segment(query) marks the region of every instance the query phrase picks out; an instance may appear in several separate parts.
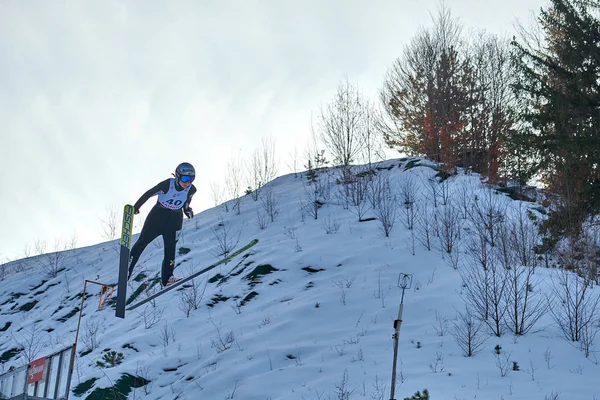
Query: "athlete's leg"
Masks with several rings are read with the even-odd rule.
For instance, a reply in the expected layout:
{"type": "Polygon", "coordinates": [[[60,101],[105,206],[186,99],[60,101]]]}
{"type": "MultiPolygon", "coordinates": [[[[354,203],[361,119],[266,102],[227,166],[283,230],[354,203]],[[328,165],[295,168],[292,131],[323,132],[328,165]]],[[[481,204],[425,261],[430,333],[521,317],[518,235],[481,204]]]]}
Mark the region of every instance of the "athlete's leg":
{"type": "Polygon", "coordinates": [[[170,278],[173,274],[175,263],[175,257],[177,237],[177,232],[173,231],[168,232],[162,234],[164,243],[164,257],[162,265],[162,283],[164,287],[170,278]]]}
{"type": "Polygon", "coordinates": [[[129,279],[138,260],[142,253],[149,243],[151,243],[160,233],[156,229],[152,223],[147,220],[143,227],[139,237],[133,246],[130,253],[130,260],[128,270],[128,279],[129,279]]]}

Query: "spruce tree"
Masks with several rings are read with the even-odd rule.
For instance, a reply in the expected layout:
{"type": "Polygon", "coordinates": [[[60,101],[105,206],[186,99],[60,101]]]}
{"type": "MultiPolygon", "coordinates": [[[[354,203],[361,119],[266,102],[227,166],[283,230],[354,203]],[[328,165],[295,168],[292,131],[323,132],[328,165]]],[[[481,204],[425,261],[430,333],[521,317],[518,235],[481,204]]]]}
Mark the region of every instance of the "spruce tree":
{"type": "Polygon", "coordinates": [[[592,8],[598,9],[597,2],[574,0],[551,0],[551,5],[540,13],[539,20],[544,37],[541,44],[513,41],[514,49],[513,61],[518,72],[514,86],[515,93],[520,100],[518,111],[527,124],[518,134],[511,136],[511,148],[529,151],[525,175],[530,176],[537,173],[552,192],[558,195],[558,199],[548,221],[547,228],[554,237],[568,236],[577,237],[586,218],[599,212],[600,178],[600,22],[591,14],[592,8]]]}

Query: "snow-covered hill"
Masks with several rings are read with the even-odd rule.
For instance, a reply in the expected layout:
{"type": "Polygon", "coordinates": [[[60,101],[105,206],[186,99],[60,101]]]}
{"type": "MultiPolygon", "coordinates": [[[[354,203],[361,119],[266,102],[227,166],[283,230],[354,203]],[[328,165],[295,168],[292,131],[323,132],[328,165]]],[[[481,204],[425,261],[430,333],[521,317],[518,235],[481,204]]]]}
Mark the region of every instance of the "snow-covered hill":
{"type": "MultiPolygon", "coordinates": [[[[178,244],[176,276],[183,277],[217,261],[224,248],[231,249],[258,238],[258,244],[232,261],[205,274],[183,289],[171,291],[147,306],[127,312],[125,319],[114,318],[114,301],[98,311],[99,286],[89,283],[80,332],[71,398],[108,398],[97,389],[113,387],[125,373],[151,381],[144,386],[120,388],[124,395],[109,398],[147,399],[295,399],[390,399],[394,325],[402,295],[401,283],[411,284],[404,291],[395,399],[403,399],[427,388],[432,400],[492,399],[589,400],[600,399],[600,368],[594,346],[588,358],[578,342],[567,341],[550,313],[546,311],[525,335],[516,336],[505,326],[501,336],[494,336],[487,326],[474,338],[481,347],[470,358],[464,355],[465,302],[470,294],[462,278],[474,265],[472,248],[479,231],[470,218],[485,201],[504,215],[496,221],[516,220],[528,210],[539,217],[539,204],[511,200],[507,195],[484,187],[478,175],[459,175],[444,179],[430,162],[419,159],[392,159],[376,165],[373,174],[361,173],[366,183],[340,184],[341,170],[321,169],[311,184],[307,173],[280,177],[262,188],[257,201],[247,194],[236,209],[234,200],[184,221],[183,237],[178,244]],[[381,212],[368,207],[371,202],[379,204],[381,212]]],[[[39,346],[37,357],[74,343],[84,280],[116,285],[119,259],[117,240],[66,252],[52,262],[42,255],[4,265],[10,273],[0,288],[0,313],[2,368],[25,363],[25,351],[9,359],[5,352],[29,344],[39,346]],[[59,271],[55,278],[46,273],[52,265],[59,271]]],[[[128,297],[137,292],[159,273],[163,252],[159,238],[144,251],[128,289],[128,297]]],[[[546,303],[561,274],[539,262],[530,292],[546,303]]],[[[141,210],[149,211],[152,199],[141,210]]],[[[590,295],[599,295],[597,286],[590,295]]]]}

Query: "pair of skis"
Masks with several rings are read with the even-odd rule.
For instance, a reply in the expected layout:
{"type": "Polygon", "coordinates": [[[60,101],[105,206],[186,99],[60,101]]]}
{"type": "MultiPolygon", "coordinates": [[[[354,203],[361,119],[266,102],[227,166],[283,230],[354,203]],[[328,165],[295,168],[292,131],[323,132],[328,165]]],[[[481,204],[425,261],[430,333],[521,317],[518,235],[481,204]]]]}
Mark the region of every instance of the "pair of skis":
{"type": "Polygon", "coordinates": [[[225,257],[205,268],[187,277],[181,279],[146,298],[126,307],[126,298],[127,278],[129,258],[133,221],[133,206],[127,204],[124,209],[123,224],[120,259],[119,276],[117,296],[116,311],[115,315],[123,319],[125,314],[125,309],[132,310],[151,301],[173,289],[203,274],[220,265],[228,262],[258,243],[258,239],[254,239],[244,246],[230,253],[225,257]]]}

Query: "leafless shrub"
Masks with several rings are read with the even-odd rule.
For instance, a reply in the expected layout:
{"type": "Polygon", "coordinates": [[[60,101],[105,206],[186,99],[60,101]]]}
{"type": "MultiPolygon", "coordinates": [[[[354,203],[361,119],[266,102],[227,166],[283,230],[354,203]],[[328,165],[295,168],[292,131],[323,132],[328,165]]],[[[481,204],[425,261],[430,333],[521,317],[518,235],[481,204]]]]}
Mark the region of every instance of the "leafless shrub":
{"type": "Polygon", "coordinates": [[[451,176],[447,178],[442,180],[439,184],[439,191],[438,189],[439,196],[439,200],[441,205],[446,205],[449,203],[451,195],[451,189],[453,185],[454,181],[451,176]]]}
{"type": "Polygon", "coordinates": [[[332,189],[335,181],[333,177],[334,170],[325,170],[317,176],[314,183],[315,189],[318,194],[322,200],[326,202],[330,200],[332,195],[332,189]]]}
{"type": "Polygon", "coordinates": [[[374,212],[380,224],[380,228],[385,237],[389,237],[395,225],[398,215],[399,202],[396,195],[392,192],[390,182],[389,176],[379,175],[372,181],[376,181],[374,185],[370,185],[369,195],[374,206],[374,212]]]}
{"type": "Polygon", "coordinates": [[[236,340],[235,335],[231,329],[226,333],[222,332],[219,326],[211,319],[211,323],[212,323],[216,330],[216,336],[212,340],[212,347],[215,348],[218,353],[220,353],[229,349],[234,345],[236,340]]]}
{"type": "Polygon", "coordinates": [[[594,326],[600,317],[600,294],[593,292],[589,284],[589,280],[565,269],[558,269],[553,277],[553,284],[549,300],[549,309],[551,314],[567,340],[575,342],[579,342],[585,338],[586,330],[594,326]]]}
{"type": "Polygon", "coordinates": [[[444,362],[443,353],[439,352],[436,352],[436,358],[434,362],[429,365],[430,370],[434,373],[444,372],[444,362]]]}
{"type": "Polygon", "coordinates": [[[219,217],[219,222],[216,226],[212,226],[211,230],[213,238],[213,243],[217,246],[210,251],[216,258],[225,257],[236,248],[239,243],[241,236],[241,229],[233,230],[232,225],[224,220],[222,216],[219,217]]]}
{"type": "Polygon", "coordinates": [[[152,380],[150,376],[150,369],[148,365],[142,364],[139,361],[136,365],[136,376],[141,378],[148,382],[149,383],[145,385],[141,388],[146,396],[149,396],[151,392],[152,386],[152,380]]]}
{"type": "Polygon", "coordinates": [[[172,326],[171,326],[166,320],[164,324],[161,328],[159,332],[159,338],[164,348],[168,347],[171,344],[176,342],[176,339],[175,332],[172,326]]]}
{"type": "Polygon", "coordinates": [[[240,205],[241,206],[242,191],[243,171],[242,162],[241,158],[237,158],[229,161],[227,165],[225,181],[229,197],[233,200],[233,208],[237,210],[237,214],[241,213],[240,205]]]}
{"type": "Polygon", "coordinates": [[[268,215],[264,212],[260,210],[256,210],[256,223],[259,229],[263,230],[267,227],[269,220],[268,215]]]}
{"type": "Polygon", "coordinates": [[[442,252],[450,254],[458,243],[460,236],[460,225],[459,214],[455,206],[450,202],[437,211],[437,216],[438,224],[437,228],[439,233],[439,238],[442,252]]]}
{"type": "Polygon", "coordinates": [[[496,352],[495,354],[494,352],[496,359],[496,365],[498,368],[500,372],[502,377],[504,377],[512,370],[511,367],[511,357],[512,353],[505,354],[505,353],[500,352],[496,352]]]}
{"type": "Polygon", "coordinates": [[[190,281],[191,285],[183,290],[179,291],[180,308],[188,318],[193,310],[197,310],[200,306],[204,296],[208,282],[207,279],[193,279],[190,281]]]}
{"type": "Polygon", "coordinates": [[[473,198],[473,186],[466,183],[462,183],[458,188],[455,195],[456,203],[461,215],[462,219],[468,219],[471,213],[473,198]]]}
{"type": "Polygon", "coordinates": [[[545,395],[544,400],[559,400],[559,393],[557,392],[552,391],[550,394],[545,395]]]}
{"type": "Polygon", "coordinates": [[[474,198],[472,210],[470,215],[475,229],[488,240],[492,247],[496,245],[496,237],[499,225],[503,222],[507,211],[508,203],[506,197],[491,190],[485,190],[482,195],[474,198]]]}
{"type": "Polygon", "coordinates": [[[523,335],[531,330],[542,316],[547,312],[547,303],[536,290],[541,280],[534,275],[534,268],[515,263],[511,268],[507,269],[506,277],[507,283],[506,292],[507,312],[505,317],[505,321],[508,327],[517,335],[523,335]]]}
{"type": "Polygon", "coordinates": [[[301,202],[302,213],[306,215],[311,216],[314,220],[318,219],[319,211],[320,207],[324,204],[321,198],[318,190],[312,185],[304,185],[305,195],[305,200],[301,202]]]}
{"type": "Polygon", "coordinates": [[[18,348],[22,349],[20,355],[26,363],[28,363],[36,359],[41,352],[48,346],[47,332],[40,330],[37,324],[33,323],[29,328],[25,328],[11,335],[18,348]]]}
{"type": "Polygon", "coordinates": [[[453,322],[454,330],[452,334],[454,338],[466,357],[472,357],[478,353],[486,341],[487,337],[484,331],[484,324],[479,319],[475,318],[469,308],[467,306],[464,313],[458,312],[458,316],[457,320],[453,322]]]}
{"type": "MultiPolygon", "coordinates": [[[[371,400],[383,400],[387,399],[386,394],[387,396],[387,385],[379,379],[378,375],[376,373],[375,382],[373,386],[375,390],[375,392],[370,395],[371,400]]],[[[402,384],[405,380],[401,380],[402,384]]]]}
{"type": "Polygon", "coordinates": [[[435,209],[438,205],[439,195],[439,182],[437,176],[433,176],[431,177],[426,178],[426,182],[425,186],[427,189],[428,193],[426,196],[432,203],[435,209]]]}
{"type": "Polygon", "coordinates": [[[381,275],[381,271],[378,271],[378,277],[377,288],[374,294],[375,299],[380,299],[381,301],[382,308],[385,308],[385,299],[389,293],[391,291],[390,290],[389,286],[387,291],[385,291],[382,285],[381,275]]]}
{"type": "Polygon", "coordinates": [[[350,390],[348,387],[348,373],[347,369],[346,369],[343,374],[342,380],[334,385],[336,389],[335,394],[338,400],[349,400],[351,396],[355,389],[350,390]]]}
{"type": "Polygon", "coordinates": [[[119,229],[120,216],[117,210],[116,206],[105,206],[106,214],[105,218],[100,218],[103,230],[103,237],[108,240],[112,240],[118,237],[119,229]]]}
{"type": "Polygon", "coordinates": [[[368,184],[371,177],[370,172],[363,170],[358,174],[348,183],[343,186],[343,191],[345,202],[347,203],[347,207],[353,214],[357,216],[359,221],[362,221],[366,214],[371,208],[370,204],[367,200],[368,192],[368,184]]]}
{"type": "Polygon", "coordinates": [[[513,250],[514,248],[519,265],[535,268],[538,263],[538,257],[535,250],[540,241],[540,237],[538,228],[535,224],[533,214],[528,209],[525,213],[519,207],[517,217],[510,220],[511,242],[513,250]]]}
{"type": "Polygon", "coordinates": [[[272,188],[268,188],[270,189],[264,191],[261,197],[261,203],[264,210],[270,218],[270,222],[274,222],[276,217],[278,216],[280,210],[279,201],[272,188]]]}
{"type": "Polygon", "coordinates": [[[294,146],[292,150],[289,154],[289,157],[286,158],[285,164],[293,173],[295,178],[299,177],[298,176],[298,147],[294,146]]]}
{"type": "MultiPolygon", "coordinates": [[[[587,358],[591,357],[596,341],[596,337],[600,328],[600,318],[597,318],[596,321],[590,321],[590,323],[586,324],[582,327],[580,346],[581,350],[582,350],[587,358]]],[[[588,316],[584,316],[585,319],[588,316]]]]}
{"type": "Polygon", "coordinates": [[[411,175],[404,175],[405,177],[400,181],[399,188],[400,197],[402,204],[403,213],[405,217],[404,221],[407,229],[411,231],[414,227],[415,221],[415,211],[418,194],[418,190],[415,178],[411,175]]]}
{"type": "Polygon", "coordinates": [[[111,242],[110,244],[113,250],[118,254],[120,251],[120,242],[113,240],[117,238],[120,232],[120,215],[118,211],[116,206],[105,206],[106,213],[106,217],[100,219],[103,230],[102,237],[111,242]]]}
{"type": "Polygon", "coordinates": [[[485,269],[480,266],[476,262],[472,262],[464,268],[459,270],[465,291],[466,301],[469,307],[491,330],[497,336],[501,336],[503,331],[504,323],[503,321],[507,306],[505,299],[505,292],[507,288],[506,270],[499,266],[495,259],[491,257],[487,260],[487,265],[485,269]]]}
{"type": "Polygon", "coordinates": [[[288,237],[290,239],[296,239],[297,237],[296,233],[297,229],[295,226],[289,226],[291,227],[285,226],[284,227],[284,235],[288,237]]]}
{"type": "Polygon", "coordinates": [[[213,203],[215,207],[223,203],[225,196],[225,191],[220,185],[218,181],[210,181],[210,186],[211,194],[213,201],[213,203]]]}
{"type": "Polygon", "coordinates": [[[461,258],[461,253],[457,247],[456,249],[456,245],[454,249],[451,253],[445,255],[447,256],[445,258],[447,265],[448,265],[455,270],[458,270],[460,264],[461,258]]]}
{"type": "Polygon", "coordinates": [[[340,221],[334,218],[332,220],[331,215],[328,215],[324,220],[322,225],[324,229],[326,234],[336,234],[339,230],[341,226],[340,221]]]}
{"type": "Polygon", "coordinates": [[[436,324],[434,326],[435,331],[438,336],[445,336],[446,333],[448,329],[449,322],[447,318],[443,317],[441,317],[437,311],[436,309],[435,316],[436,320],[436,324]]]}
{"type": "Polygon", "coordinates": [[[241,381],[240,379],[237,379],[231,392],[228,392],[225,398],[227,400],[233,400],[235,396],[235,394],[240,385],[241,381]]]}
{"type": "Polygon", "coordinates": [[[46,247],[45,242],[36,242],[36,248],[39,255],[38,259],[42,270],[51,277],[55,279],[63,269],[69,258],[66,250],[69,248],[59,239],[55,239],[54,246],[54,251],[50,253],[45,253],[45,249],[46,247]]]}
{"type": "Polygon", "coordinates": [[[84,326],[84,331],[81,339],[87,351],[92,351],[98,348],[99,344],[100,337],[99,336],[104,330],[105,318],[92,318],[87,320],[84,326]]]}
{"type": "Polygon", "coordinates": [[[338,287],[340,290],[340,300],[343,305],[346,305],[346,286],[345,286],[343,281],[339,280],[337,281],[333,281],[334,285],[338,287]]]}
{"type": "Polygon", "coordinates": [[[260,196],[261,188],[275,177],[277,173],[277,163],[275,157],[275,147],[274,140],[270,137],[266,138],[263,138],[259,147],[254,151],[249,168],[248,185],[251,191],[251,196],[254,201],[258,200],[260,196]]]}
{"type": "Polygon", "coordinates": [[[161,321],[164,313],[164,309],[158,308],[155,302],[151,301],[143,310],[141,314],[145,329],[150,329],[156,325],[157,323],[161,321]]]}
{"type": "Polygon", "coordinates": [[[418,208],[417,219],[417,238],[420,243],[429,251],[431,251],[431,243],[433,236],[435,228],[435,222],[434,215],[430,212],[426,206],[418,208]]]}

